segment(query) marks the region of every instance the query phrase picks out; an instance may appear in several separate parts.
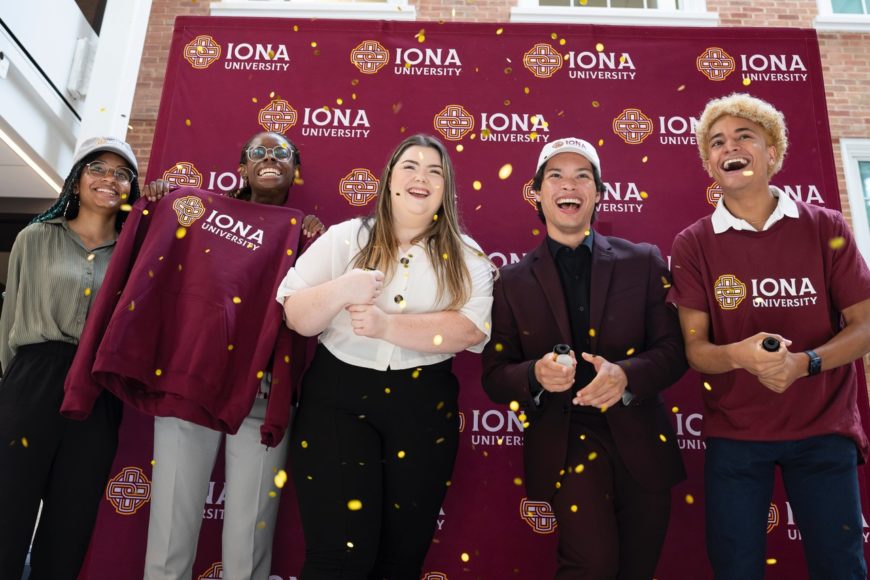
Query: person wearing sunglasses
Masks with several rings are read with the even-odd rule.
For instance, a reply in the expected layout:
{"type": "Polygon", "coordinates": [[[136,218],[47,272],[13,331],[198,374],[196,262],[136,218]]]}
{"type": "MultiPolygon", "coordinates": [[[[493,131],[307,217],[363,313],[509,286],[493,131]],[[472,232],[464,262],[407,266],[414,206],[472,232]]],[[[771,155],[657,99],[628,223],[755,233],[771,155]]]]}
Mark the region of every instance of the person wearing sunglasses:
{"type": "MultiPolygon", "coordinates": [[[[270,571],[272,541],[279,503],[273,483],[275,474],[286,466],[287,436],[275,447],[269,448],[261,443],[260,427],[264,422],[270,386],[270,375],[266,373],[250,412],[236,434],[227,434],[172,416],[155,417],[154,465],[152,473],[151,503],[144,580],[191,579],[204,506],[210,478],[221,442],[225,438],[226,500],[224,510],[221,555],[224,577],[236,580],[268,580],[270,571]]],[[[300,163],[299,151],[283,134],[267,132],[257,134],[242,147],[238,170],[242,179],[242,186],[229,194],[235,198],[261,204],[285,206],[300,163]]],[[[303,231],[309,238],[325,229],[319,219],[308,214],[303,221],[303,231]]],[[[168,183],[156,182],[146,186],[148,199],[168,191],[168,183]]],[[[292,357],[304,363],[304,349],[301,355],[292,357]]],[[[271,289],[264,286],[263,301],[271,289]]]]}
{"type": "Polygon", "coordinates": [[[31,580],[75,580],[82,566],[117,445],[122,409],[119,399],[104,391],[87,421],[73,421],[58,414],[64,394],[63,386],[89,312],[102,283],[127,213],[123,208],[139,197],[136,159],[128,143],[109,137],[86,139],[74,154],[72,166],[57,201],[19,233],[11,250],[4,308],[0,317],[0,365],[3,375],[0,393],[0,578],[20,579],[32,537],[31,580]]]}

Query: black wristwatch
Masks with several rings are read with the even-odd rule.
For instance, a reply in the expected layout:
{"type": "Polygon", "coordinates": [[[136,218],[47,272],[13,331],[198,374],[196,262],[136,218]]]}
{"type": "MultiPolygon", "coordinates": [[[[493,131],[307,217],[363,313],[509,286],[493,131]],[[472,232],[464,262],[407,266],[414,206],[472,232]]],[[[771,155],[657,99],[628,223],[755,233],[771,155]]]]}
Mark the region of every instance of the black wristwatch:
{"type": "Polygon", "coordinates": [[[821,372],[822,362],[821,357],[811,350],[806,350],[805,353],[809,357],[808,370],[808,375],[813,376],[818,374],[821,372]]]}

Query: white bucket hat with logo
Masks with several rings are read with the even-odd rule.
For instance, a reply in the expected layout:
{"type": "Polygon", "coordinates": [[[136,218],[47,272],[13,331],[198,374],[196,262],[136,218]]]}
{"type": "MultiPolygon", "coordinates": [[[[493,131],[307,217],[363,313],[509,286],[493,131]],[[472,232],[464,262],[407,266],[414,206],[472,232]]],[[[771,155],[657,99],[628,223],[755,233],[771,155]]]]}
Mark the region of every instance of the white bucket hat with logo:
{"type": "Polygon", "coordinates": [[[544,146],[540,153],[537,164],[536,173],[552,157],[558,154],[567,152],[579,154],[587,159],[597,171],[599,178],[601,177],[601,170],[600,161],[596,149],[588,142],[582,139],[571,137],[559,139],[544,146]]]}

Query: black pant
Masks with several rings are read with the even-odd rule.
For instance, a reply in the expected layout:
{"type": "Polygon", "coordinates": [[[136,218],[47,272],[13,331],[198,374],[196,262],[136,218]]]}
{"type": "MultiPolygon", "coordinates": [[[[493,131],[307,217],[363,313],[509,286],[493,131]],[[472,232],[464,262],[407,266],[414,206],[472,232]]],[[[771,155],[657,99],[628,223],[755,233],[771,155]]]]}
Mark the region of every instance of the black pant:
{"type": "Polygon", "coordinates": [[[552,507],[558,523],[559,543],[557,580],[649,580],[653,577],[664,541],[670,514],[670,490],[648,490],[639,485],[628,472],[619,455],[603,416],[588,417],[572,416],[565,473],[552,500],[552,507]]]}
{"type": "Polygon", "coordinates": [[[306,558],[301,575],[302,580],[376,579],[417,580],[435,529],[438,513],[450,481],[458,445],[458,382],[450,369],[450,360],[417,369],[377,371],[343,363],[321,346],[304,378],[300,407],[294,420],[291,437],[291,463],[306,543],[306,558]]]}
{"type": "Polygon", "coordinates": [[[48,342],[20,347],[12,361],[0,386],[0,578],[17,580],[21,576],[41,500],[43,509],[32,549],[30,580],[76,580],[86,553],[95,521],[100,499],[108,477],[117,446],[117,434],[121,416],[121,402],[106,392],[99,398],[90,417],[82,422],[65,419],[59,414],[65,378],[75,353],[75,345],[58,342],[48,342]]]}

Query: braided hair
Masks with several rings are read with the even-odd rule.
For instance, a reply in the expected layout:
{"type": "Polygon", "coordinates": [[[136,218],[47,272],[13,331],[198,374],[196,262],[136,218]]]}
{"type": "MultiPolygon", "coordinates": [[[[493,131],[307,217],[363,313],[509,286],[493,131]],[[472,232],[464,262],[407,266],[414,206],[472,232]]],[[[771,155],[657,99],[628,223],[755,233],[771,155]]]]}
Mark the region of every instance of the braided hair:
{"type": "MultiPolygon", "coordinates": [[[[292,152],[292,159],[294,166],[294,170],[298,170],[298,168],[301,164],[301,159],[299,150],[293,142],[284,134],[270,131],[255,133],[243,146],[240,155],[239,165],[245,165],[247,162],[247,152],[252,142],[258,137],[265,135],[271,135],[284,141],[287,143],[292,152]]],[[[245,179],[244,185],[228,193],[229,197],[246,201],[251,201],[252,191],[249,183],[245,179]]]]}
{"type": "MultiPolygon", "coordinates": [[[[86,165],[93,161],[106,151],[95,151],[82,159],[73,166],[64,183],[63,187],[57,200],[49,209],[33,218],[30,223],[42,223],[61,216],[69,220],[75,219],[79,211],[79,195],[75,191],[86,165]]],[[[134,173],[134,177],[130,184],[130,192],[124,203],[132,205],[139,199],[140,193],[138,178],[134,173]]],[[[122,210],[115,217],[115,230],[119,232],[129,212],[122,210]]]]}

